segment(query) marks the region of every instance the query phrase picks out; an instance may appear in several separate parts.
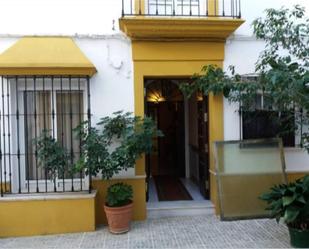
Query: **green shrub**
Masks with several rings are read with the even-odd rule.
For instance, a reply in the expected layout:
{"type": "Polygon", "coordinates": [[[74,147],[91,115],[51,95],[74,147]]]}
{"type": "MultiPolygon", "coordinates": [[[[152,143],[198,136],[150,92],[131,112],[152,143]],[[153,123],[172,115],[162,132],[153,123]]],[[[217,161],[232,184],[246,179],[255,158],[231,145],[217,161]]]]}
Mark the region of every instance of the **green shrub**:
{"type": "Polygon", "coordinates": [[[66,149],[64,149],[58,141],[50,135],[50,131],[46,130],[43,130],[40,136],[33,140],[34,143],[37,149],[37,153],[38,161],[39,166],[46,170],[47,177],[54,181],[55,181],[57,177],[62,178],[64,174],[68,173],[71,174],[73,173],[69,164],[70,156],[66,149]]]}
{"type": "Polygon", "coordinates": [[[88,122],[84,122],[74,130],[76,134],[81,141],[81,145],[82,149],[80,158],[76,164],[77,173],[84,169],[86,173],[94,176],[101,175],[102,179],[109,179],[122,170],[134,167],[136,160],[140,158],[145,153],[149,153],[152,151],[153,141],[153,137],[162,136],[162,133],[158,130],[154,121],[148,117],[142,118],[137,116],[133,116],[132,113],[125,113],[121,111],[115,113],[111,116],[102,118],[96,127],[89,127],[88,122]]]}
{"type": "Polygon", "coordinates": [[[133,195],[133,191],[132,186],[122,183],[117,183],[110,186],[107,191],[107,197],[106,202],[107,206],[112,207],[119,207],[124,206],[132,202],[133,195]]]}
{"type": "Polygon", "coordinates": [[[309,229],[309,175],[306,176],[291,183],[287,184],[283,184],[272,187],[270,192],[263,194],[260,198],[268,203],[267,210],[271,210],[271,217],[276,219],[278,223],[282,219],[290,227],[304,230],[309,229]]]}

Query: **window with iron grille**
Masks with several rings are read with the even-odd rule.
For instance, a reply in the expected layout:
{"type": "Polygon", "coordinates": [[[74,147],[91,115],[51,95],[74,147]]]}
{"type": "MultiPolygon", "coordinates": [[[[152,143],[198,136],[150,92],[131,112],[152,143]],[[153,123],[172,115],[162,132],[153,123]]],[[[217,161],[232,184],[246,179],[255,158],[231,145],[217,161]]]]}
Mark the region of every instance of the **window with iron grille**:
{"type": "Polygon", "coordinates": [[[283,145],[287,147],[295,147],[295,119],[293,110],[284,112],[279,112],[268,103],[267,102],[267,98],[262,94],[257,94],[254,107],[252,107],[252,111],[250,110],[242,111],[242,135],[243,139],[248,139],[271,138],[279,136],[283,139],[283,145]]]}
{"type": "Polygon", "coordinates": [[[81,141],[73,131],[80,123],[90,118],[90,107],[89,78],[83,77],[60,76],[42,77],[38,76],[14,77],[2,77],[2,102],[0,120],[1,139],[0,146],[1,181],[8,183],[2,192],[23,193],[80,191],[89,189],[89,181],[83,172],[75,173],[69,173],[71,169],[66,171],[61,175],[58,174],[56,180],[52,180],[50,175],[45,170],[38,162],[37,144],[35,141],[44,131],[58,142],[68,152],[71,168],[79,158],[81,150],[81,141]]]}

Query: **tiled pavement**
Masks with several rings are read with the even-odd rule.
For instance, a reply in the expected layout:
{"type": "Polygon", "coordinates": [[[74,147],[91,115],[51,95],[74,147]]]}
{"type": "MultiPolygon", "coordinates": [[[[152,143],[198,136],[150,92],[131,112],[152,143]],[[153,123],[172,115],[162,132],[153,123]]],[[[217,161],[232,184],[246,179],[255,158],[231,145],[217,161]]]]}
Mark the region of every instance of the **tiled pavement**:
{"type": "Polygon", "coordinates": [[[95,232],[46,236],[0,239],[0,248],[35,248],[39,249],[50,248],[118,248],[286,248],[290,246],[288,232],[284,225],[278,225],[274,220],[248,220],[228,222],[219,221],[215,216],[211,215],[205,216],[180,217],[157,219],[150,219],[144,222],[136,222],[132,223],[130,232],[122,235],[113,235],[108,232],[107,227],[101,227],[95,232]]]}

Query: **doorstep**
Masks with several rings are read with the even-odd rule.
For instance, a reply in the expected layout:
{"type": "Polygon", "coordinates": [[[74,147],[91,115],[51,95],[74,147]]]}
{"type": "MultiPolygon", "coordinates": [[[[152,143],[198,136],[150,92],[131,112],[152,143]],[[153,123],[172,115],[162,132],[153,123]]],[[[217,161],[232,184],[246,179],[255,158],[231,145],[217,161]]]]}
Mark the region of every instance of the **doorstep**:
{"type": "Polygon", "coordinates": [[[152,202],[148,202],[147,205],[147,217],[151,219],[154,218],[174,217],[181,216],[187,216],[204,215],[215,214],[215,211],[214,206],[211,201],[207,200],[203,200],[201,201],[170,201],[152,202]]]}

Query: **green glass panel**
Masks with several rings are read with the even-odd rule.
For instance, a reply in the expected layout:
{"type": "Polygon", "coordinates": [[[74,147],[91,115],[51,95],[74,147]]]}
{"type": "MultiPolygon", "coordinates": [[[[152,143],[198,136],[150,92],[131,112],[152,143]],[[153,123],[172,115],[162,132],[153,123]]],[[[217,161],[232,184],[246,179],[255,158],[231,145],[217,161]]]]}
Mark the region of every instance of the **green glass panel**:
{"type": "Polygon", "coordinates": [[[218,193],[221,219],[253,218],[258,217],[264,217],[268,216],[268,211],[265,211],[266,204],[258,198],[259,196],[270,189],[274,185],[286,182],[285,167],[284,157],[282,143],[281,139],[269,139],[265,140],[256,140],[234,141],[215,142],[216,174],[218,186],[218,193]]]}

